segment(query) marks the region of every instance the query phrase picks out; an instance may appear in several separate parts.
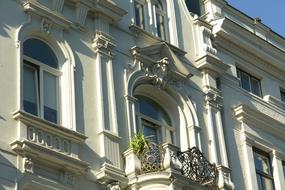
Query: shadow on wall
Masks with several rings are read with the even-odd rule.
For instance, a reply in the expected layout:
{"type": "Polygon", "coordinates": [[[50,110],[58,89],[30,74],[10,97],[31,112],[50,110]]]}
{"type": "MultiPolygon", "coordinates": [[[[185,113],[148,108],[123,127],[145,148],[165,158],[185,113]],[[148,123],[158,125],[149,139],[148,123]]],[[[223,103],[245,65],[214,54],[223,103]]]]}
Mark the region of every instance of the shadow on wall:
{"type": "Polygon", "coordinates": [[[15,166],[16,162],[16,156],[8,152],[0,150],[0,190],[10,190],[15,189],[15,182],[17,178],[17,175],[21,173],[20,172],[15,166]]]}

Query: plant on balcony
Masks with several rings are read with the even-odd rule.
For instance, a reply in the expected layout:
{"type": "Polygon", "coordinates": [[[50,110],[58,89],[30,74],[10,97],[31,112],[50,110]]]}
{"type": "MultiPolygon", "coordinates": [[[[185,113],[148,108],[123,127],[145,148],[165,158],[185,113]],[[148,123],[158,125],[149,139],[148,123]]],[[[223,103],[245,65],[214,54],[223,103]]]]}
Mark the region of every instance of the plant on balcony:
{"type": "Polygon", "coordinates": [[[140,158],[142,154],[143,154],[145,150],[149,149],[149,142],[148,140],[142,132],[137,133],[139,134],[134,134],[134,135],[129,143],[129,148],[132,148],[137,157],[140,158]]]}

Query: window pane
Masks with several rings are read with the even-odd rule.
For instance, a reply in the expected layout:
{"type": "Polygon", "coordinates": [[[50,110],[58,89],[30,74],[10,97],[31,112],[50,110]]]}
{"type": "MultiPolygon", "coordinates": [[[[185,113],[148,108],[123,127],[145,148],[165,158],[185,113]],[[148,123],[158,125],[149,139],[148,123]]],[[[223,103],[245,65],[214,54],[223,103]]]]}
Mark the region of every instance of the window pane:
{"type": "Polygon", "coordinates": [[[24,76],[23,83],[23,108],[25,111],[34,115],[38,115],[37,90],[37,70],[34,68],[24,65],[23,70],[23,78],[24,76]]]}
{"type": "Polygon", "coordinates": [[[23,51],[24,55],[28,56],[41,62],[46,64],[51,67],[56,68],[58,68],[58,61],[55,54],[54,53],[50,47],[45,43],[40,40],[36,39],[29,39],[25,41],[23,47],[23,51]]]}
{"type": "Polygon", "coordinates": [[[150,127],[146,125],[143,125],[144,129],[144,134],[149,141],[156,143],[158,143],[158,137],[157,130],[154,128],[150,127]]]}
{"type": "Polygon", "coordinates": [[[256,169],[265,173],[271,175],[270,168],[270,163],[269,158],[266,158],[268,157],[262,155],[255,152],[254,153],[254,157],[255,167],[256,169]]]}
{"type": "Polygon", "coordinates": [[[250,91],[250,79],[249,75],[243,72],[241,72],[241,80],[242,88],[248,91],[250,91]]]}
{"type": "Polygon", "coordinates": [[[262,186],[262,177],[258,174],[256,174],[258,187],[258,190],[262,190],[263,189],[262,186]]]}
{"type": "Polygon", "coordinates": [[[251,78],[251,92],[256,95],[259,96],[261,96],[261,94],[259,80],[255,79],[256,78],[251,78]]]}
{"type": "Polygon", "coordinates": [[[285,91],[282,90],[280,91],[281,95],[281,101],[285,102],[285,91]]]}
{"type": "Polygon", "coordinates": [[[171,125],[171,121],[170,118],[164,109],[159,105],[155,102],[148,98],[144,97],[139,97],[139,111],[145,115],[146,115],[154,119],[155,120],[159,121],[164,124],[171,125]]]}
{"type": "Polygon", "coordinates": [[[274,189],[273,186],[273,180],[268,178],[263,177],[263,184],[264,190],[273,190],[274,189]]]}
{"type": "Polygon", "coordinates": [[[142,4],[135,2],[135,21],[136,25],[143,29],[144,29],[144,6],[142,4]]]}
{"type": "Polygon", "coordinates": [[[57,80],[56,76],[54,76],[46,72],[44,72],[44,119],[48,120],[52,122],[57,122],[57,80]]]}

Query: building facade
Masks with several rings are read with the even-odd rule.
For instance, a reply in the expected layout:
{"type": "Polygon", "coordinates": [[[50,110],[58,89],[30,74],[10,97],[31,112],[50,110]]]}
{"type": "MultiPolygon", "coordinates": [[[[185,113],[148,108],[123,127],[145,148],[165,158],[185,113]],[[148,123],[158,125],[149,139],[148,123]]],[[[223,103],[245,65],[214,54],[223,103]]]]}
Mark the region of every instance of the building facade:
{"type": "Polygon", "coordinates": [[[224,0],[177,1],[171,0],[1,0],[0,8],[0,115],[0,189],[22,190],[45,189],[85,190],[94,189],[123,190],[144,190],[148,189],[173,190],[219,189],[224,190],[255,190],[285,189],[285,39],[263,24],[259,18],[253,19],[232,7],[224,0]],[[143,133],[149,144],[140,154],[129,144],[140,137],[143,133]]]}

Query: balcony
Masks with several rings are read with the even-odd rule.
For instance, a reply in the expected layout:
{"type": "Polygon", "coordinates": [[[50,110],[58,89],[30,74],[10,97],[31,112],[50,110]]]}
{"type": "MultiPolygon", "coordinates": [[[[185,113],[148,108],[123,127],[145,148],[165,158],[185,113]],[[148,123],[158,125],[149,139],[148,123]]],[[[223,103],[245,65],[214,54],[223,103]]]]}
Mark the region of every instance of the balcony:
{"type": "Polygon", "coordinates": [[[178,188],[195,190],[196,189],[217,189],[218,174],[218,170],[215,164],[211,164],[203,155],[198,148],[194,147],[185,151],[181,152],[179,148],[173,145],[169,144],[158,145],[150,142],[149,148],[144,150],[144,151],[140,156],[136,156],[133,149],[128,149],[124,154],[126,162],[125,171],[129,179],[129,185],[132,186],[143,187],[142,189],[148,188],[157,189],[167,189],[171,185],[178,188]]]}

